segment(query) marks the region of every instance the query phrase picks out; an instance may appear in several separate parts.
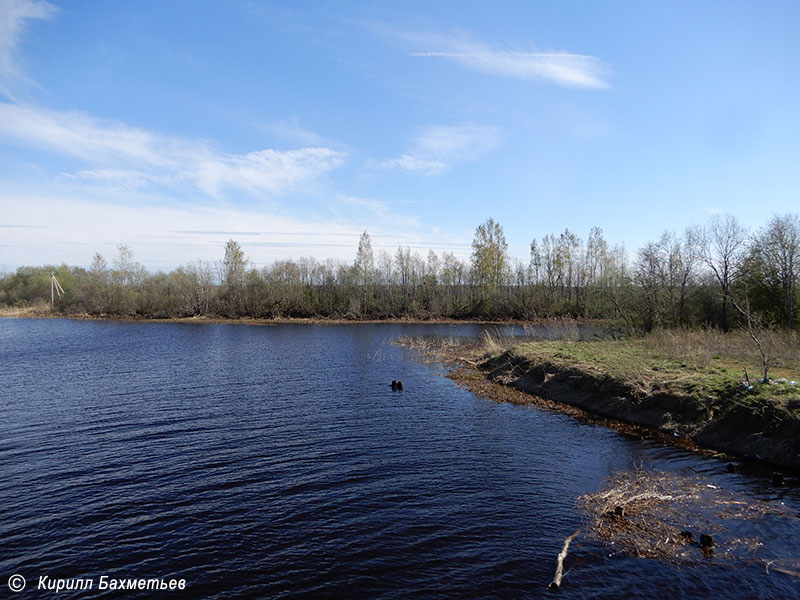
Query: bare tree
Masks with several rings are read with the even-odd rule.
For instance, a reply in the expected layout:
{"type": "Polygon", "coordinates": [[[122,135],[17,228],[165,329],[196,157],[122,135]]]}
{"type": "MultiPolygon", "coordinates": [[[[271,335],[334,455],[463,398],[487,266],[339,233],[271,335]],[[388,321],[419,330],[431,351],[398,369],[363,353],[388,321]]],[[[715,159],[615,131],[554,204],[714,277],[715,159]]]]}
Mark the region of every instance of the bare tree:
{"type": "Polygon", "coordinates": [[[428,253],[426,261],[425,272],[425,276],[434,284],[438,283],[441,269],[441,261],[435,252],[431,249],[428,253]]]}
{"type": "Polygon", "coordinates": [[[378,256],[377,264],[376,283],[381,286],[389,286],[393,283],[394,269],[394,262],[392,256],[385,250],[381,250],[378,256]]]}
{"type": "Polygon", "coordinates": [[[123,244],[118,247],[118,255],[113,261],[113,269],[111,273],[111,287],[110,302],[112,310],[117,314],[122,315],[134,314],[137,310],[137,303],[141,284],[147,277],[147,273],[143,266],[135,260],[133,252],[129,246],[123,244]]]}
{"type": "Polygon", "coordinates": [[[603,276],[608,252],[608,245],[603,236],[602,228],[592,226],[587,241],[584,261],[585,267],[585,281],[587,285],[592,285],[603,276]]]}
{"type": "Polygon", "coordinates": [[[773,275],[781,287],[783,294],[783,307],[784,325],[787,330],[792,330],[794,325],[794,293],[797,280],[800,273],[800,220],[796,214],[774,215],[767,225],[760,233],[755,242],[756,252],[760,257],[765,271],[773,275]]]}
{"type": "Polygon", "coordinates": [[[540,272],[542,265],[542,257],[537,240],[534,238],[531,243],[530,248],[530,265],[532,281],[535,284],[540,283],[540,272]]]}
{"type": "MultiPolygon", "coordinates": [[[[144,267],[135,260],[133,251],[127,244],[118,245],[118,255],[113,261],[114,270],[112,274],[116,282],[120,285],[125,286],[136,285],[143,277],[145,273],[144,267]]],[[[95,255],[99,257],[100,261],[105,262],[101,255],[95,255]]]]}
{"type": "Polygon", "coordinates": [[[728,331],[730,326],[728,314],[728,304],[732,280],[735,276],[741,260],[747,237],[745,230],[731,214],[714,215],[706,228],[703,247],[703,257],[706,264],[712,271],[722,290],[722,327],[724,331],[728,331]]]}
{"type": "Polygon", "coordinates": [[[683,239],[681,245],[680,284],[679,315],[679,320],[681,325],[686,325],[688,320],[687,309],[688,300],[696,279],[696,274],[698,263],[702,258],[702,243],[703,237],[702,230],[696,226],[690,226],[684,232],[683,239]]]}
{"type": "Polygon", "coordinates": [[[761,362],[762,372],[762,383],[769,384],[769,371],[771,360],[771,356],[770,349],[767,338],[769,334],[768,328],[764,326],[763,318],[752,310],[749,299],[746,295],[742,304],[738,303],[732,295],[730,299],[733,305],[745,319],[749,335],[758,349],[761,362]]]}
{"type": "Polygon", "coordinates": [[[662,264],[661,248],[657,242],[649,242],[638,251],[634,271],[634,280],[642,292],[644,327],[648,331],[663,324],[663,317],[665,300],[664,295],[664,268],[662,264]]]}
{"type": "Polygon", "coordinates": [[[210,310],[211,296],[214,285],[214,277],[211,264],[201,261],[196,261],[180,267],[172,273],[175,282],[178,294],[182,302],[182,307],[185,313],[193,315],[207,314],[210,310]]]}
{"type": "Polygon", "coordinates": [[[574,292],[576,296],[578,284],[580,282],[578,268],[580,261],[581,240],[576,234],[572,233],[568,228],[558,237],[557,256],[558,265],[563,275],[561,279],[564,284],[563,290],[568,300],[572,299],[574,292]]]}

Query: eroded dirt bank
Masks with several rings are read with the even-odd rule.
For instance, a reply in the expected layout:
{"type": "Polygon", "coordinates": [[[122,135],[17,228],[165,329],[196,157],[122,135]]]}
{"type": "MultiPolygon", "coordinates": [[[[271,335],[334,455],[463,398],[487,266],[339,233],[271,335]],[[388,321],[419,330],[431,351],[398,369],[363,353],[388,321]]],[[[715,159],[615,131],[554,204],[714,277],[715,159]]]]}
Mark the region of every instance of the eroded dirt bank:
{"type": "MultiPolygon", "coordinates": [[[[690,393],[675,386],[654,384],[644,385],[636,381],[625,381],[607,374],[579,366],[566,366],[555,361],[533,360],[513,348],[476,366],[488,380],[546,401],[558,403],[584,412],[575,416],[598,416],[629,424],[653,428],[662,434],[715,450],[756,459],[800,472],[800,418],[797,412],[779,404],[754,397],[743,387],[731,387],[723,393],[690,393]]],[[[455,377],[463,380],[468,377],[463,374],[455,377]]]]}

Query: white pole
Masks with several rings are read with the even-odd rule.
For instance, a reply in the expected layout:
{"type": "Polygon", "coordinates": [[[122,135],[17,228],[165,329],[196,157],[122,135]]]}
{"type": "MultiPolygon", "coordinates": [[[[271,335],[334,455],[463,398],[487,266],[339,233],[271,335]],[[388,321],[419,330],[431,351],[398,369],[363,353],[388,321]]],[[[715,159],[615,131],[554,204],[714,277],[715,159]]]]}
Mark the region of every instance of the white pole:
{"type": "Polygon", "coordinates": [[[54,304],[54,298],[57,293],[60,299],[64,293],[65,293],[63,289],[60,285],[55,276],[54,272],[51,272],[51,304],[55,305],[54,304]]]}

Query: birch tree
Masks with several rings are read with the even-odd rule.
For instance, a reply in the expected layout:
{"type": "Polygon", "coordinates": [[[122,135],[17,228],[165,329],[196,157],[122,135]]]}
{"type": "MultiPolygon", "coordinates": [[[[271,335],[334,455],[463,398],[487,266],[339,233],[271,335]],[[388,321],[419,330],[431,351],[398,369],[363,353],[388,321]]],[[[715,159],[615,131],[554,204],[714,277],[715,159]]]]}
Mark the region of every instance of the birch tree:
{"type": "Polygon", "coordinates": [[[491,218],[477,227],[472,244],[472,250],[473,268],[478,285],[485,290],[493,291],[502,286],[505,281],[508,268],[508,245],[501,225],[491,218]]]}

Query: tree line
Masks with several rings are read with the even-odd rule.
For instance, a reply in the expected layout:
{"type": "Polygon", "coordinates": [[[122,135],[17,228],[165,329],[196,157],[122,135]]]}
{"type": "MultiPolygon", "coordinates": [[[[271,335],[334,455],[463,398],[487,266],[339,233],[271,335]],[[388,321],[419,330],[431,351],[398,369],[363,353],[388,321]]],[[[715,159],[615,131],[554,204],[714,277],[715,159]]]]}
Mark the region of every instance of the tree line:
{"type": "Polygon", "coordinates": [[[471,257],[464,261],[451,252],[421,254],[401,245],[394,253],[374,252],[368,232],[362,234],[352,263],[310,257],[277,261],[262,268],[254,267],[237,241],[227,242],[222,259],[216,262],[192,261],[170,272],[150,272],[137,262],[130,247],[122,245],[110,263],[98,253],[88,268],[65,266],[22,267],[0,279],[0,305],[24,306],[50,300],[52,272],[66,292],[53,303],[60,313],[150,318],[205,316],[239,318],[317,317],[322,318],[380,319],[390,318],[523,319],[566,317],[613,320],[635,331],[664,327],[715,326],[726,330],[752,319],[791,330],[797,326],[800,267],[800,220],[796,214],[774,215],[763,227],[750,232],[731,215],[714,215],[704,227],[693,226],[680,233],[667,231],[629,257],[623,246],[609,246],[600,228],[592,228],[584,239],[568,229],[533,240],[526,261],[510,257],[502,226],[490,218],[475,229],[471,257]]]}

